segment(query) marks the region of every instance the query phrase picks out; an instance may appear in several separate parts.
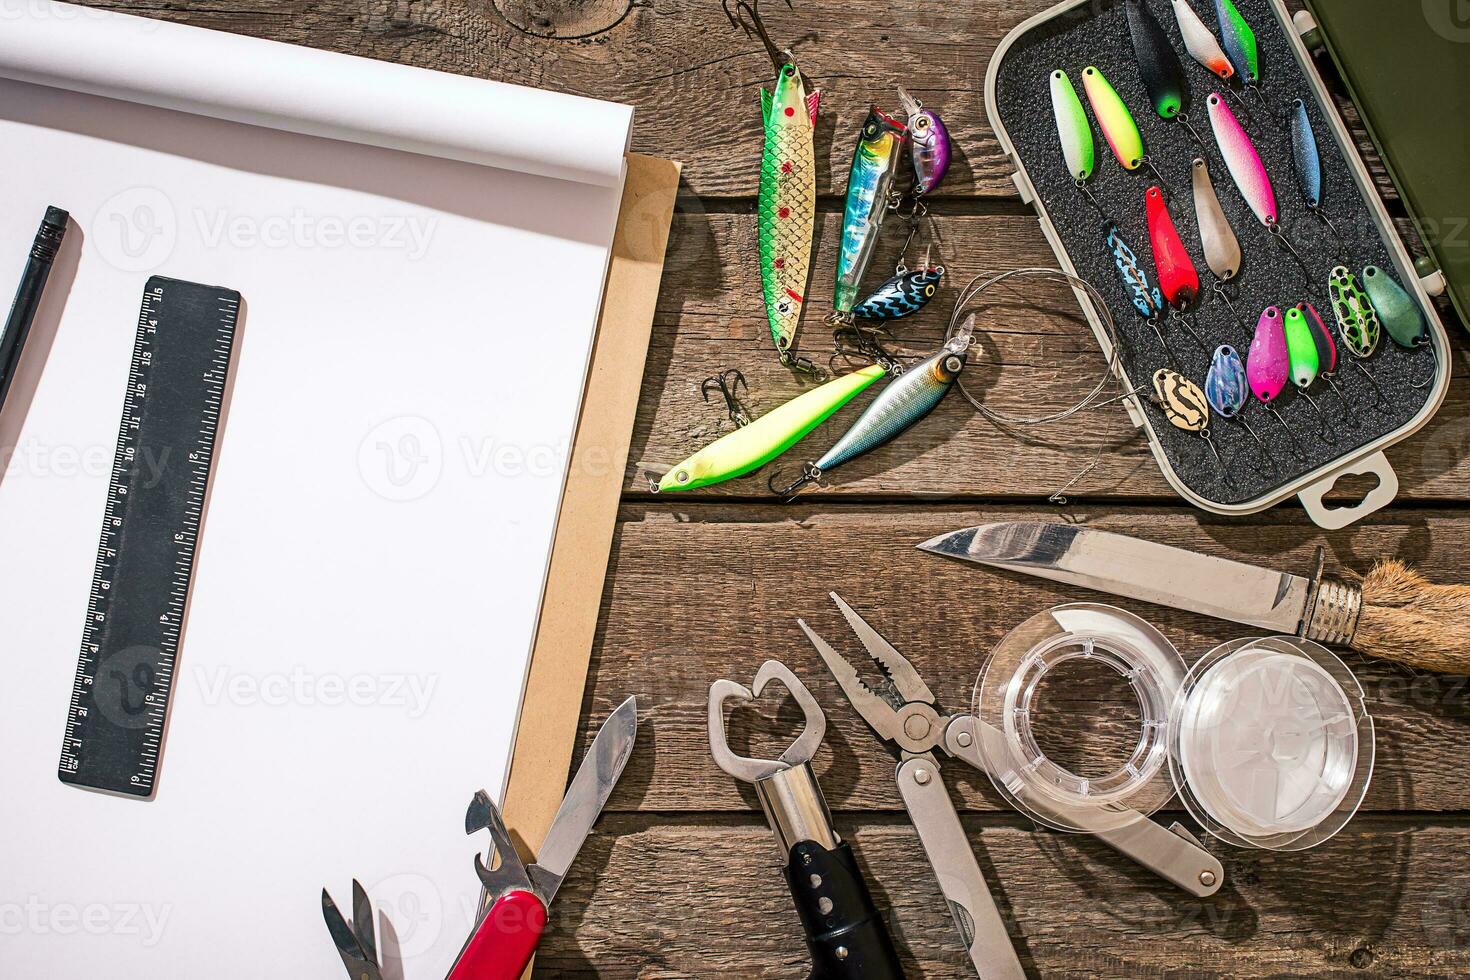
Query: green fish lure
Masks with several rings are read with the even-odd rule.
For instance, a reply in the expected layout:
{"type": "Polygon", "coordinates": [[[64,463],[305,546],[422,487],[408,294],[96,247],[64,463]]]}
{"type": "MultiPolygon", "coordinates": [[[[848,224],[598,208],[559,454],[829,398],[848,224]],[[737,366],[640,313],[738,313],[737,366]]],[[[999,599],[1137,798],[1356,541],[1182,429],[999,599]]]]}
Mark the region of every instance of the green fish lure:
{"type": "Polygon", "coordinates": [[[816,178],[814,135],[820,91],[806,92],[802,73],[790,59],[780,69],[774,90],[761,90],[764,139],[758,206],[758,237],[763,294],[773,342],[783,364],[793,364],[791,352],[796,337],[810,275],[816,201],[816,178]]]}
{"type": "Polygon", "coordinates": [[[665,474],[655,488],[659,492],[684,491],[706,487],[748,474],[781,455],[858,395],[887,374],[884,367],[871,365],[853,373],[836,378],[793,399],[767,413],[748,425],[734,430],[692,455],[665,474]]]}

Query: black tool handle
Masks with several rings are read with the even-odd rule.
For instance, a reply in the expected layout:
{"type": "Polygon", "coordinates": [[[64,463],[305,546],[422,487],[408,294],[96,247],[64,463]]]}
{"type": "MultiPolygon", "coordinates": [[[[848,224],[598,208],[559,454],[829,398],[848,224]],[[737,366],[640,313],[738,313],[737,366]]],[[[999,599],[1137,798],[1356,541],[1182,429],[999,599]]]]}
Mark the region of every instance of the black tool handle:
{"type": "Polygon", "coordinates": [[[851,848],[844,842],[829,850],[814,842],[804,841],[794,844],[784,874],[803,924],[814,965],[811,980],[847,980],[851,978],[882,980],[904,976],[884,920],[875,907],[851,848]]]}

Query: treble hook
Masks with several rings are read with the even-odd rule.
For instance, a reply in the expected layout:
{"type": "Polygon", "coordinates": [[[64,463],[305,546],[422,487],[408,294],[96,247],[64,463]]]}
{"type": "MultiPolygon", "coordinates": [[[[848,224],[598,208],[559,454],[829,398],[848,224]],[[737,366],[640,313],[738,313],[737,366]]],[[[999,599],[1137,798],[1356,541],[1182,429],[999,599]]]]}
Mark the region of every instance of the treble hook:
{"type": "Polygon", "coordinates": [[[704,401],[708,404],[712,386],[718,390],[725,402],[730,420],[735,424],[737,428],[742,428],[750,423],[751,419],[746,413],[735,392],[736,387],[743,387],[748,394],[748,385],[742,372],[736,368],[732,368],[707,378],[701,383],[701,391],[704,401]]]}
{"type": "MultiPolygon", "coordinates": [[[[721,0],[723,10],[732,25],[741,28],[747,36],[754,33],[763,44],[774,67],[778,72],[783,70],[793,62],[790,52],[780,47],[771,39],[759,11],[760,0],[735,0],[735,8],[732,12],[730,0],[721,0]],[[750,23],[746,22],[745,15],[749,15],[750,23]]],[[[792,0],[785,0],[790,9],[792,0]]]]}
{"type": "Polygon", "coordinates": [[[823,472],[811,463],[804,464],[801,471],[802,475],[794,482],[783,488],[777,488],[776,483],[780,476],[780,471],[773,472],[768,479],[768,487],[772,493],[788,501],[794,500],[801,490],[805,487],[819,482],[823,472]]]}

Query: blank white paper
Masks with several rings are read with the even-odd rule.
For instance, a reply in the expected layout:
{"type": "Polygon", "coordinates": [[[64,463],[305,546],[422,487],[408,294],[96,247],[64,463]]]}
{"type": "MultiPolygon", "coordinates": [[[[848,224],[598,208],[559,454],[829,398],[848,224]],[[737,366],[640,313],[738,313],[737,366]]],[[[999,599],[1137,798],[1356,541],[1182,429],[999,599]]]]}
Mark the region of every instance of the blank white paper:
{"type": "MultiPolygon", "coordinates": [[[[319,910],[324,885],[349,915],[353,877],[370,888],[390,977],[442,978],[470,929],[479,891],[462,814],[476,788],[498,795],[505,776],[617,213],[620,182],[580,182],[241,123],[16,80],[0,80],[0,142],[7,154],[0,194],[0,290],[12,288],[46,204],[67,208],[74,220],[0,426],[0,644],[7,666],[0,706],[7,800],[0,816],[0,975],[27,978],[338,977],[343,971],[319,910]],[[142,291],[152,273],[236,289],[244,298],[231,380],[155,799],[119,799],[61,784],[56,773],[142,291]]],[[[627,117],[596,142],[622,159],[627,117]]],[[[534,126],[555,134],[560,118],[547,108],[534,126]]],[[[515,88],[497,87],[486,99],[514,98],[515,88]]]]}

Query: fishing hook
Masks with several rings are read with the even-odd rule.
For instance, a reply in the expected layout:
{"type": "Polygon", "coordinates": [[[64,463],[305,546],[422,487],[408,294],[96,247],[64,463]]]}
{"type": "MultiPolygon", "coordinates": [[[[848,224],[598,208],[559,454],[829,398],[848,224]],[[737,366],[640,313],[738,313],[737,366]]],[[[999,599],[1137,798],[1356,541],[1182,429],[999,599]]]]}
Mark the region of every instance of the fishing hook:
{"type": "Polygon", "coordinates": [[[1189,113],[1183,112],[1179,112],[1175,117],[1187,130],[1199,146],[1204,149],[1206,145],[1198,132],[1190,121],[1189,113]]]}
{"type": "Polygon", "coordinates": [[[1246,326],[1238,311],[1229,297],[1225,285],[1217,279],[1212,288],[1214,295],[1227,306],[1233,319],[1244,335],[1251,338],[1253,334],[1246,326]]]}
{"type": "Polygon", "coordinates": [[[812,464],[803,464],[800,477],[788,486],[784,488],[777,488],[776,483],[780,476],[780,471],[773,472],[768,479],[768,487],[773,493],[789,502],[795,499],[801,490],[807,486],[818,483],[822,475],[822,471],[812,464]]]}
{"type": "MultiPolygon", "coordinates": [[[[730,0],[721,0],[722,7],[731,24],[743,30],[747,37],[754,33],[760,40],[778,73],[793,61],[789,51],[778,46],[769,35],[759,11],[760,0],[734,0],[734,11],[731,7],[730,0]],[[750,23],[746,23],[746,16],[750,17],[750,23]]],[[[785,0],[790,9],[792,0],[785,0]]]]}
{"type": "Polygon", "coordinates": [[[1286,235],[1279,223],[1273,222],[1268,225],[1269,232],[1277,241],[1283,247],[1288,251],[1300,267],[1310,282],[1310,269],[1301,255],[1286,235]]]}
{"type": "Polygon", "coordinates": [[[1430,347],[1431,357],[1434,366],[1429,374],[1424,380],[1415,383],[1411,383],[1411,388],[1418,390],[1422,390],[1428,387],[1434,380],[1438,373],[1438,360],[1437,355],[1433,350],[1431,342],[1426,338],[1415,345],[1416,349],[1421,349],[1426,347],[1430,347]]]}
{"type": "Polygon", "coordinates": [[[1099,450],[1088,465],[1076,474],[1063,486],[1054,492],[1047,500],[1051,504],[1060,507],[1066,507],[1070,501],[1066,493],[1100,465],[1103,455],[1103,451],[1099,450]]]}
{"type": "Polygon", "coordinates": [[[732,368],[707,378],[701,383],[701,393],[705,402],[709,402],[712,387],[717,389],[725,401],[729,418],[738,428],[742,428],[750,423],[751,419],[746,413],[735,392],[736,387],[744,388],[748,395],[748,385],[742,372],[736,368],[732,368]]]}

